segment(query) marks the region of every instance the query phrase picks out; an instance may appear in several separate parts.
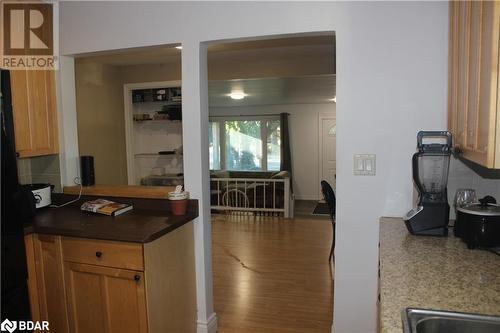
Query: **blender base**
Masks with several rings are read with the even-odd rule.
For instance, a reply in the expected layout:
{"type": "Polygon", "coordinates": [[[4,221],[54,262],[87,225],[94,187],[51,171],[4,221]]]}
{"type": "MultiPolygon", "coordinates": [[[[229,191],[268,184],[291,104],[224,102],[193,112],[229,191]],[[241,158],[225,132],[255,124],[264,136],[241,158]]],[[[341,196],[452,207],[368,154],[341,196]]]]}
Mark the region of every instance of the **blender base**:
{"type": "Polygon", "coordinates": [[[412,235],[439,236],[444,237],[448,235],[449,207],[448,203],[430,203],[428,204],[423,204],[423,209],[409,219],[405,219],[405,223],[408,230],[412,235]]]}

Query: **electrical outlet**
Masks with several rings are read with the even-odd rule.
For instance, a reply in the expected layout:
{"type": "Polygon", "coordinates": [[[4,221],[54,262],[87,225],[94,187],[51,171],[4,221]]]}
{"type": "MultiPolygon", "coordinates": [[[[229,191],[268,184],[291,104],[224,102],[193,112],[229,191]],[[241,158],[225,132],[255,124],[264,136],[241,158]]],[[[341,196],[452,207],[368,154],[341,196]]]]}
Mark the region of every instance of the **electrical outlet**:
{"type": "Polygon", "coordinates": [[[375,175],[376,173],[376,155],[374,154],[355,154],[354,157],[353,174],[356,175],[375,175]]]}

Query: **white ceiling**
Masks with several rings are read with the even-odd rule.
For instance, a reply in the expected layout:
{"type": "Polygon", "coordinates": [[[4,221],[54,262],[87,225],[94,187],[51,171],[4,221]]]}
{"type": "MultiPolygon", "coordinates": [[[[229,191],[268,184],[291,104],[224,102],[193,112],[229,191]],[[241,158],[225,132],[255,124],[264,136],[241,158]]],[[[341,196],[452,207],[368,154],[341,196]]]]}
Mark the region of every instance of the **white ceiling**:
{"type": "MultiPolygon", "coordinates": [[[[241,54],[238,56],[242,57],[250,51],[275,49],[286,54],[287,50],[293,50],[294,53],[301,49],[303,53],[308,48],[334,45],[334,35],[323,35],[319,36],[297,37],[271,39],[224,43],[213,44],[208,47],[209,58],[223,59],[230,57],[232,53],[241,54]]],[[[125,49],[83,54],[78,56],[78,60],[82,62],[96,62],[109,65],[122,66],[148,64],[159,64],[180,61],[182,51],[176,48],[179,44],[170,44],[168,45],[125,49]]],[[[258,62],[262,59],[254,58],[254,62],[258,62]]],[[[331,52],[334,52],[333,47],[331,52]]]]}
{"type": "Polygon", "coordinates": [[[335,96],[335,35],[330,35],[271,39],[211,45],[208,50],[209,77],[217,76],[216,72],[221,73],[227,77],[233,77],[229,71],[243,75],[244,79],[220,80],[210,80],[208,85],[209,103],[210,107],[226,107],[289,104],[332,103],[331,99],[335,96]],[[241,91],[247,95],[243,100],[233,100],[228,95],[233,91],[241,91]],[[244,67],[250,70],[245,71],[237,67],[244,67]],[[254,78],[249,78],[251,73],[255,73],[254,78]],[[270,74],[266,77],[262,77],[266,72],[270,74]],[[230,70],[225,70],[220,67],[225,67],[230,70]]]}
{"type": "Polygon", "coordinates": [[[80,62],[89,62],[98,63],[115,66],[125,66],[149,64],[160,64],[176,62],[180,62],[181,54],[181,50],[175,48],[178,44],[173,45],[167,45],[159,47],[136,48],[123,50],[109,51],[87,54],[78,56],[77,61],[80,62]]]}
{"type": "MultiPolygon", "coordinates": [[[[211,107],[253,106],[258,105],[328,103],[335,95],[335,35],[316,36],[296,37],[214,44],[209,46],[208,53],[209,76],[215,80],[209,80],[209,102],[211,107]],[[227,95],[235,90],[243,91],[247,96],[241,100],[233,100],[227,95]]],[[[173,66],[180,66],[182,51],[175,48],[179,44],[156,47],[140,48],[87,54],[78,58],[78,62],[90,62],[116,66],[125,66],[149,64],[169,64],[173,66]]]]}
{"type": "Polygon", "coordinates": [[[319,75],[317,76],[278,78],[268,78],[233,80],[221,80],[209,81],[208,87],[209,101],[210,107],[229,107],[284,104],[303,104],[326,103],[332,103],[331,99],[335,96],[335,75],[319,75]],[[231,99],[228,95],[234,91],[242,91],[247,95],[244,99],[238,100],[231,99]]]}
{"type": "Polygon", "coordinates": [[[280,38],[275,38],[256,40],[225,43],[216,43],[209,45],[208,52],[222,52],[244,50],[262,49],[271,48],[305,47],[324,45],[330,45],[334,44],[335,40],[334,34],[322,34],[324,35],[296,37],[280,38]]]}

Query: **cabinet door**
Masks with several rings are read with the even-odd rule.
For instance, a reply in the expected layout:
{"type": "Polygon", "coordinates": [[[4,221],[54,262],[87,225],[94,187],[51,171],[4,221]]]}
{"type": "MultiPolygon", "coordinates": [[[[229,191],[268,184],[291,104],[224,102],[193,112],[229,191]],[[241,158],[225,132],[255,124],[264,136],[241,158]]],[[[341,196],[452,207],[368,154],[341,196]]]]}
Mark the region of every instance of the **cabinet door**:
{"type": "Polygon", "coordinates": [[[450,5],[450,50],[449,63],[450,67],[449,80],[449,128],[454,136],[454,142],[463,152],[464,157],[474,162],[489,168],[500,168],[500,144],[497,133],[500,128],[498,122],[499,66],[500,6],[498,2],[492,2],[484,1],[478,2],[452,1],[450,5]]]}
{"type": "Polygon", "coordinates": [[[59,236],[45,235],[36,235],[34,247],[36,278],[36,283],[38,288],[39,314],[41,320],[48,320],[50,324],[50,331],[64,333],[68,332],[68,325],[63,274],[63,266],[61,246],[61,240],[59,236]]]}
{"type": "Polygon", "coordinates": [[[17,70],[11,72],[11,82],[13,113],[15,131],[16,149],[19,157],[26,157],[55,154],[58,153],[57,115],[56,106],[55,84],[54,71],[35,70],[25,71],[17,70]]]}
{"type": "Polygon", "coordinates": [[[500,111],[498,106],[499,90],[499,61],[500,57],[499,50],[500,28],[500,3],[497,1],[482,1],[477,4],[482,7],[479,9],[481,33],[481,43],[480,47],[481,51],[479,59],[479,79],[478,84],[480,88],[476,121],[476,133],[473,144],[475,156],[471,154],[471,159],[480,164],[490,168],[500,168],[500,155],[494,151],[500,151],[500,128],[499,123],[500,111]]]}
{"type": "Polygon", "coordinates": [[[32,146],[31,125],[30,119],[29,102],[27,91],[27,75],[26,71],[20,70],[10,72],[13,114],[13,118],[15,133],[16,150],[18,154],[30,151],[32,146]]]}
{"type": "Polygon", "coordinates": [[[465,130],[466,108],[468,84],[468,79],[466,75],[468,72],[468,38],[466,38],[468,25],[467,22],[468,14],[468,6],[463,2],[450,2],[450,32],[449,73],[449,130],[452,132],[455,145],[463,147],[465,143],[465,130]]]}
{"type": "Polygon", "coordinates": [[[65,274],[69,315],[71,331],[84,333],[89,332],[147,332],[146,305],[143,272],[69,262],[65,262],[65,274]]]}
{"type": "Polygon", "coordinates": [[[29,296],[30,305],[31,317],[33,321],[41,321],[40,312],[40,297],[37,282],[36,268],[35,253],[36,235],[32,234],[29,234],[24,237],[28,277],[27,281],[29,296]]]}

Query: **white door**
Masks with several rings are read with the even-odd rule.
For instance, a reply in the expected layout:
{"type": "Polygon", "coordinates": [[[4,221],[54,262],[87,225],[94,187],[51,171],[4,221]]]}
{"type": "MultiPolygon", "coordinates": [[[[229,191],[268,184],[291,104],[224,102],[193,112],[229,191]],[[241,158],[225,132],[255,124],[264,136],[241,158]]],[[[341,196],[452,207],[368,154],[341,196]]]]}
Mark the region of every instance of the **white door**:
{"type": "MultiPolygon", "coordinates": [[[[336,119],[332,116],[326,116],[324,115],[319,118],[319,168],[319,180],[318,185],[321,180],[326,180],[332,187],[335,191],[336,185],[336,119]]],[[[319,186],[320,196],[322,198],[321,188],[319,186]]]]}

